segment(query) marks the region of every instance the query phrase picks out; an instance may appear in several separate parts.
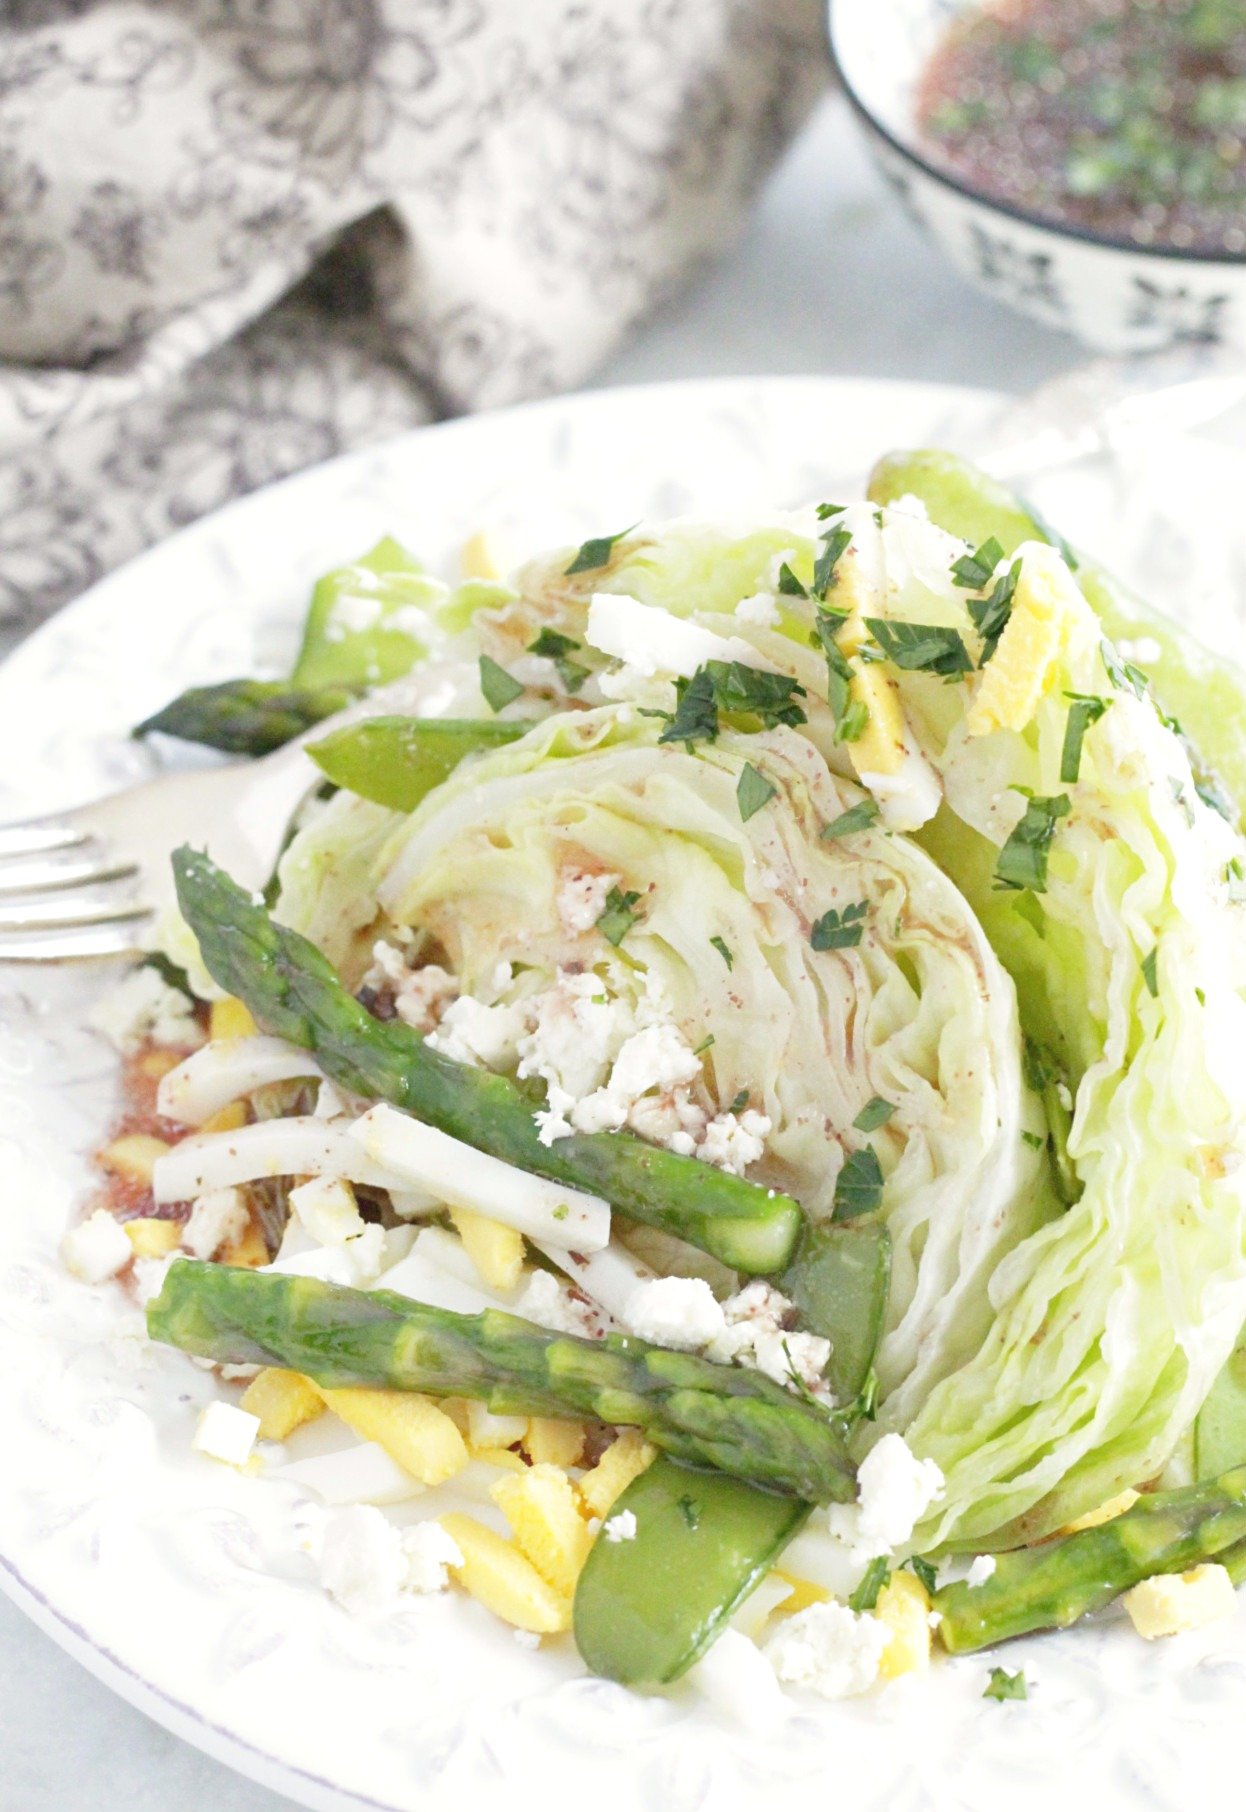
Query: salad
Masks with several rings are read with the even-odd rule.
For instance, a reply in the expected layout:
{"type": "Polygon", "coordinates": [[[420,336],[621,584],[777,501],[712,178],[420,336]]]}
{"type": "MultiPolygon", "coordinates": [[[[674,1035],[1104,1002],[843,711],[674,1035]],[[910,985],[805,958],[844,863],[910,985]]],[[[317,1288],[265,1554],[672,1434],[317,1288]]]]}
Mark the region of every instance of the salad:
{"type": "MultiPolygon", "coordinates": [[[[140,727],[255,756],[302,734],[317,770],[267,891],[253,896],[188,843],[174,857],[179,910],[98,1016],[127,1055],[128,1117],[100,1154],[106,1187],[63,1251],[85,1282],[122,1278],[145,1302],[149,1336],[214,1367],[220,1384],[194,1439],[205,1456],[299,1486],[319,1582],[350,1611],[379,1616],[405,1593],[463,1589],[529,1642],[570,1638],[593,1673],[643,1689],[690,1677],[723,1705],[780,1708],[787,1689],[835,1698],[1121,1604],[1144,1638],[1231,1614],[1246,1565],[1246,861],[1241,680],[1071,551],[1017,499],[952,455],[920,452],[883,459],[863,500],[736,524],[640,523],[534,560],[503,581],[474,542],[461,585],[444,585],[393,541],[320,581],[292,677],[195,689],[140,727]],[[341,707],[395,680],[370,715],[341,707]]],[[[982,1679],[989,1697],[1026,1696],[1005,1655],[982,1679]]]]}

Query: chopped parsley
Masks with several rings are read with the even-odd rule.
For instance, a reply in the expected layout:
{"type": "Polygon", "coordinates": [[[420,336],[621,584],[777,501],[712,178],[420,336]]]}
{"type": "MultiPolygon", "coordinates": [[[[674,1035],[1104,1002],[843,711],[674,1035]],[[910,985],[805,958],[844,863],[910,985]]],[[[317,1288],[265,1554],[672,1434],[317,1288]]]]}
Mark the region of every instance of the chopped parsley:
{"type": "Polygon", "coordinates": [[[1001,1667],[993,1667],[990,1673],[989,1682],[983,1693],[984,1698],[1002,1702],[1008,1700],[1026,1700],[1028,1696],[1026,1677],[1022,1669],[1012,1673],[1001,1667]]]}
{"type": "Polygon", "coordinates": [[[685,1494],[678,1499],[678,1508],[686,1525],[690,1530],[694,1531],[698,1528],[700,1519],[700,1508],[697,1502],[691,1495],[685,1494]]]}
{"type": "Polygon", "coordinates": [[[696,741],[715,740],[720,730],[719,712],[756,716],[767,731],[781,725],[796,727],[806,722],[805,712],[795,700],[805,696],[805,689],[790,676],[752,668],[737,662],[708,661],[689,679],[676,680],[677,705],[659,739],[662,743],[682,742],[690,748],[696,741]]]}
{"type": "Polygon", "coordinates": [[[818,918],[811,928],[810,941],[812,948],[819,952],[854,947],[860,944],[869,903],[861,901],[839,910],[832,908],[818,918]]]}
{"type": "Polygon", "coordinates": [[[993,536],[987,539],[976,551],[965,555],[953,562],[951,569],[954,582],[960,588],[982,591],[990,583],[996,568],[1005,555],[1005,551],[998,539],[993,536]]]}
{"type": "Polygon", "coordinates": [[[1202,802],[1232,825],[1237,825],[1238,815],[1235,806],[1213,775],[1196,772],[1194,778],[1195,791],[1202,802]]]}
{"type": "Polygon", "coordinates": [[[816,506],[816,515],[819,520],[825,521],[834,516],[842,515],[846,513],[848,506],[829,503],[821,503],[816,506]]]}
{"type": "Polygon", "coordinates": [[[874,1149],[868,1145],[856,1152],[849,1154],[839,1172],[833,1200],[832,1219],[843,1221],[871,1212],[878,1207],[882,1195],[883,1179],[880,1163],[874,1149]]]}
{"type": "Polygon", "coordinates": [[[709,940],[712,947],[716,949],[724,961],[729,971],[733,970],[734,956],[732,951],[723,938],[719,935],[715,935],[709,940]]]}
{"type": "Polygon", "coordinates": [[[950,678],[971,672],[973,665],[960,632],[954,628],[870,618],[865,623],[886,658],[903,670],[932,672],[950,678]]]}
{"type": "Polygon", "coordinates": [[[1027,1131],[1023,1131],[1021,1136],[1025,1143],[1035,1149],[1041,1149],[1046,1145],[1046,1140],[1040,1135],[1027,1131]]]}
{"type": "Polygon", "coordinates": [[[1035,796],[1028,799],[1023,816],[1001,849],[995,868],[995,880],[998,887],[1014,890],[1030,890],[1036,893],[1045,892],[1050,849],[1058,822],[1069,814],[1070,806],[1068,795],[1061,794],[1049,797],[1035,796]]]}
{"type": "Polygon", "coordinates": [[[834,722],[834,741],[839,742],[853,742],[859,740],[868,722],[868,706],[851,695],[852,671],[835,638],[844,619],[840,615],[820,609],[815,620],[815,640],[822,648],[827,661],[828,683],[828,702],[834,722]]]}
{"type": "Polygon", "coordinates": [[[736,791],[738,806],[742,822],[747,822],[775,796],[776,789],[772,782],[750,763],[745,763],[741,771],[736,791]]]}
{"type": "Polygon", "coordinates": [[[640,897],[639,892],[632,890],[623,892],[616,886],[611,888],[606,898],[604,910],[596,922],[596,929],[613,946],[618,947],[640,916],[633,908],[640,897]]]}
{"type": "Polygon", "coordinates": [[[874,1611],[880,1594],[890,1579],[890,1570],[885,1556],[877,1556],[870,1561],[861,1580],[848,1599],[849,1609],[857,1613],[874,1611]]]}
{"type": "Polygon", "coordinates": [[[581,664],[567,658],[571,652],[580,648],[581,644],[570,637],[546,625],[534,642],[528,645],[528,652],[552,660],[566,691],[571,694],[577,693],[591,671],[581,664]]]}
{"type": "Polygon", "coordinates": [[[879,1096],[874,1096],[866,1104],[853,1122],[854,1129],[866,1133],[870,1133],[887,1124],[896,1111],[896,1105],[879,1096]]]}
{"type": "Polygon", "coordinates": [[[697,1046],[692,1048],[692,1054],[698,1056],[709,1050],[715,1043],[715,1036],[711,1033],[704,1038],[697,1046]]]}
{"type": "Polygon", "coordinates": [[[827,532],[822,538],[823,544],[814,564],[811,595],[823,601],[834,580],[835,570],[839,560],[850,545],[852,538],[851,531],[844,526],[827,532]]]}
{"type": "Polygon", "coordinates": [[[480,689],[486,701],[496,714],[523,694],[525,687],[488,655],[480,655],[479,660],[479,677],[480,689]]]}
{"type": "Polygon", "coordinates": [[[1071,784],[1078,780],[1084,739],[1088,729],[1102,717],[1112,701],[1095,696],[1066,692],[1065,697],[1072,701],[1067,718],[1062,748],[1059,779],[1064,783],[1071,784]]]}
{"type": "Polygon", "coordinates": [[[565,570],[565,576],[572,576],[582,572],[601,569],[610,563],[616,544],[633,530],[637,525],[633,524],[624,530],[609,536],[591,538],[582,543],[570,565],[565,570]]]}
{"type": "Polygon", "coordinates": [[[737,1115],[747,1108],[750,1098],[750,1091],[746,1088],[742,1088],[736,1094],[727,1111],[733,1115],[737,1115]]]}
{"type": "Polygon", "coordinates": [[[994,654],[1012,612],[1014,597],[1021,571],[1021,561],[1013,562],[1008,572],[999,578],[989,596],[984,599],[971,600],[968,607],[971,618],[983,639],[984,645],[979,664],[983,668],[994,654]]]}
{"type": "Polygon", "coordinates": [[[718,712],[713,683],[708,667],[700,668],[690,679],[676,681],[677,703],[675,712],[668,720],[659,738],[660,743],[683,742],[689,750],[696,742],[716,739],[719,729],[718,712]]]}
{"type": "Polygon", "coordinates": [[[1147,675],[1135,665],[1122,660],[1112,643],[1104,637],[1100,644],[1101,655],[1105,669],[1113,683],[1118,689],[1130,689],[1140,698],[1146,693],[1149,683],[1147,675]]]}
{"type": "Polygon", "coordinates": [[[823,840],[833,840],[862,831],[872,826],[879,816],[879,805],[871,798],[866,798],[847,810],[825,827],[820,834],[823,840]]]}
{"type": "Polygon", "coordinates": [[[783,562],[779,570],[777,590],[780,594],[805,598],[809,595],[806,587],[797,576],[788,562],[783,562]]]}
{"type": "Polygon", "coordinates": [[[923,1586],[928,1594],[933,1594],[937,1588],[937,1569],[934,1563],[920,1556],[911,1556],[906,1564],[923,1586]]]}
{"type": "Polygon", "coordinates": [[[1141,967],[1143,978],[1149,993],[1153,998],[1157,998],[1158,992],[1158,946],[1155,946],[1143,961],[1141,967]]]}

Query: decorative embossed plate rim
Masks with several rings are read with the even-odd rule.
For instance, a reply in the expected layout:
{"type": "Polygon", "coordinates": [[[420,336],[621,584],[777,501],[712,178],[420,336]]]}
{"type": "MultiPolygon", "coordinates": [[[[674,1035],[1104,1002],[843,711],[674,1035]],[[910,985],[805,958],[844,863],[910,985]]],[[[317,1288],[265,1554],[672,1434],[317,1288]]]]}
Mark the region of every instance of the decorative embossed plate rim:
{"type": "MultiPolygon", "coordinates": [[[[983,1704],[984,1662],[963,1661],[854,1705],[797,1708],[781,1735],[765,1742],[723,1725],[684,1691],[649,1700],[583,1677],[573,1655],[519,1648],[476,1606],[457,1598],[424,1602],[376,1627],[353,1624],[299,1573],[289,1493],[193,1458],[187,1437],[211,1383],[174,1354],[144,1355],[111,1288],[88,1292],[61,1273],[55,1245],[87,1180],[84,1159],[107,1114],[115,1065],[80,1021],[89,990],[78,977],[0,974],[0,1171],[9,1208],[0,1223],[0,1585],[64,1648],[147,1714],[212,1755],[311,1808],[437,1812],[493,1792],[521,1801],[592,1795],[596,1809],[744,1807],[777,1792],[791,1808],[820,1805],[831,1787],[858,1812],[1045,1807],[1061,1789],[1108,1812],[1146,1805],[1178,1808],[1230,1777],[1246,1669],[1243,1619],[1151,1650],[1110,1624],[1015,1648],[1036,1686],[1027,1706],[983,1704]]],[[[710,381],[581,395],[417,432],[288,480],[184,531],[108,579],[42,629],[0,669],[0,818],[64,805],[142,776],[153,758],[125,739],[129,724],[185,684],[281,664],[311,577],[388,530],[446,562],[469,532],[488,524],[523,545],[599,532],[639,516],[793,502],[859,481],[872,455],[890,444],[938,441],[971,449],[998,405],[992,395],[931,386],[814,378],[710,381]]]]}

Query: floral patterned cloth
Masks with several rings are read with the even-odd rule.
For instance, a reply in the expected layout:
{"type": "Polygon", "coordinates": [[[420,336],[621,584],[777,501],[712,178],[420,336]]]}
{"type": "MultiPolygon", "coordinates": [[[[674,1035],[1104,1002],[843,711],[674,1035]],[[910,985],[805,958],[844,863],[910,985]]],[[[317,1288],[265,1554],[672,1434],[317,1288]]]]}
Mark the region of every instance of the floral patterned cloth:
{"type": "Polygon", "coordinates": [[[122,558],[231,497],[314,461],[430,418],[571,386],[699,260],[718,247],[824,78],[822,0],[9,0],[0,10],[0,621],[31,623],[122,558]]]}

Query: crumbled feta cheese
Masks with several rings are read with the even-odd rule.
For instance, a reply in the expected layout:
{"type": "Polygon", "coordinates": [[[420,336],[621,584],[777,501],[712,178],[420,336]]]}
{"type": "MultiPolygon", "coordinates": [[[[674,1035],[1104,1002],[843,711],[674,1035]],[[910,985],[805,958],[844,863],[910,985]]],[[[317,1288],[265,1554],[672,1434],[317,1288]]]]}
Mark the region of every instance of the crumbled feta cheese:
{"type": "Polygon", "coordinates": [[[386,939],[379,939],[372,946],[373,963],[363,977],[362,985],[367,988],[379,989],[386,984],[400,985],[411,973],[405,952],[396,944],[386,939]]]}
{"type": "Polygon", "coordinates": [[[965,1583],[971,1588],[983,1585],[995,1574],[997,1563],[994,1555],[981,1555],[974,1558],[967,1573],[965,1583]]]}
{"type": "Polygon", "coordinates": [[[771,1130],[771,1122],[768,1116],[752,1109],[746,1109],[740,1114],[723,1112],[709,1122],[697,1151],[698,1158],[739,1176],[764,1154],[765,1140],[771,1130]]]}
{"type": "Polygon", "coordinates": [[[635,1513],[625,1509],[614,1514],[603,1523],[601,1532],[604,1539],[611,1544],[615,1544],[636,1539],[637,1521],[635,1513]]]}
{"type": "Polygon", "coordinates": [[[620,1129],[626,1122],[634,1104],[651,1090],[667,1091],[690,1082],[701,1072],[701,1062],[676,1026],[666,1021],[641,1028],[626,1039],[615,1058],[607,1084],[574,1105],[569,1116],[575,1129],[585,1132],[620,1129]]]}
{"type": "Polygon", "coordinates": [[[313,1177],[289,1191],[289,1205],[298,1222],[313,1240],[323,1246],[339,1246],[365,1232],[365,1224],[359,1212],[354,1192],[349,1184],[339,1179],[313,1177]]]}
{"type": "Polygon", "coordinates": [[[815,1604],[784,1621],[765,1649],[780,1681],[801,1686],[831,1700],[863,1693],[877,1680],[880,1661],[890,1639],[890,1632],[881,1621],[867,1613],[857,1613],[834,1601],[815,1604]]]}
{"type": "Polygon", "coordinates": [[[606,899],[611,889],[620,884],[621,876],[617,874],[597,874],[574,870],[566,873],[560,878],[556,895],[556,907],[562,929],[572,935],[588,932],[595,926],[605,908],[606,899]]]}
{"type": "Polygon", "coordinates": [[[118,1274],[133,1258],[133,1247],[122,1226],[107,1209],[99,1208],[64,1236],[60,1248],[61,1261],[75,1277],[87,1284],[97,1284],[118,1274]]]}
{"type": "Polygon", "coordinates": [[[754,1367],[780,1384],[805,1390],[830,1404],[831,1394],[823,1376],[831,1353],[831,1342],[822,1336],[790,1330],[789,1323],[795,1319],[794,1304],[765,1280],[756,1279],[724,1303],[725,1328],[708,1349],[708,1356],[722,1363],[732,1362],[754,1367]]]}
{"type": "Polygon", "coordinates": [[[628,1297],[624,1312],[627,1325],[634,1334],[657,1345],[683,1350],[695,1350],[708,1345],[722,1333],[725,1323],[723,1310],[702,1278],[661,1277],[643,1283],[628,1297]]]}
{"type": "Polygon", "coordinates": [[[347,634],[362,633],[372,628],[378,621],[382,612],[382,604],[379,598],[344,593],[336,601],[324,627],[325,639],[330,642],[342,641],[347,634]]]}
{"type": "Polygon", "coordinates": [[[545,1144],[573,1130],[566,1118],[572,1108],[603,1085],[610,1061],[633,1026],[629,1004],[608,994],[602,980],[592,973],[572,974],[561,970],[554,985],[528,1003],[532,1029],[518,1041],[518,1078],[539,1077],[547,1084],[547,1110],[537,1118],[545,1144]]]}
{"type": "Polygon", "coordinates": [[[1219,1563],[1206,1563],[1178,1575],[1163,1575],[1145,1580],[1124,1594],[1122,1601],[1137,1633],[1148,1640],[1189,1631],[1234,1614],[1237,1608],[1237,1595],[1228,1571],[1219,1563]]]}
{"type": "Polygon", "coordinates": [[[436,1029],[428,1035],[429,1046],[458,1061],[498,1069],[514,1063],[527,1024],[523,1005],[487,1005],[470,996],[460,996],[447,1006],[436,1029]]]}
{"type": "Polygon", "coordinates": [[[154,968],[139,965],[95,1004],[88,1016],[88,1025],[103,1034],[123,1056],[131,1054],[147,1042],[180,1048],[197,1048],[205,1042],[205,1034],[194,1017],[193,1004],[184,993],[166,983],[154,968]]]}
{"type": "Polygon", "coordinates": [[[735,608],[735,615],[740,621],[764,627],[774,627],[780,619],[777,603],[773,595],[767,592],[758,592],[739,601],[735,608]]]}
{"type": "Polygon", "coordinates": [[[852,1505],[832,1505],[828,1511],[828,1524],[833,1536],[854,1548],[865,1560],[890,1553],[909,1541],[920,1518],[942,1494],[944,1481],[941,1471],[932,1460],[917,1460],[900,1434],[884,1434],[858,1469],[858,1502],[852,1505]]]}
{"type": "Polygon", "coordinates": [[[464,1558],[456,1542],[438,1522],[430,1520],[413,1525],[402,1532],[401,1545],[405,1564],[404,1589],[424,1594],[440,1592],[448,1586],[448,1569],[462,1566],[464,1558]]]}
{"type": "Polygon", "coordinates": [[[454,978],[437,965],[428,965],[410,973],[399,985],[394,1002],[396,1014],[403,1022],[419,1031],[428,1031],[438,1024],[447,1006],[457,995],[458,985],[454,978]]]}
{"type": "Polygon", "coordinates": [[[208,1404],[201,1413],[191,1446],[204,1455],[236,1467],[244,1465],[250,1457],[260,1429],[260,1418],[233,1405],[217,1400],[208,1404]]]}
{"type": "Polygon", "coordinates": [[[770,1734],[783,1720],[789,1707],[772,1665],[755,1643],[739,1631],[729,1628],[723,1631],[686,1677],[733,1729],[757,1736],[770,1734]]]}
{"type": "Polygon", "coordinates": [[[693,1156],[706,1127],[708,1116],[704,1109],[691,1099],[686,1088],[677,1088],[662,1096],[646,1095],[633,1102],[626,1121],[633,1131],[653,1143],[665,1146],[681,1155],[693,1156]]]}
{"type": "Polygon", "coordinates": [[[194,1258],[205,1261],[211,1260],[222,1247],[242,1237],[250,1220],[246,1198],[239,1188],[231,1187],[207,1192],[195,1199],[191,1214],[182,1231],[181,1247],[194,1258]]]}
{"type": "Polygon", "coordinates": [[[320,1580],[327,1592],[353,1616],[371,1616],[391,1608],[407,1576],[409,1564],[398,1529],[374,1506],[360,1504],[338,1509],[325,1518],[320,1550],[320,1580]]]}
{"type": "Polygon", "coordinates": [[[536,1269],[532,1274],[523,1293],[515,1304],[514,1313],[552,1331],[592,1337],[600,1330],[590,1304],[583,1302],[566,1289],[548,1272],[536,1269]]]}

